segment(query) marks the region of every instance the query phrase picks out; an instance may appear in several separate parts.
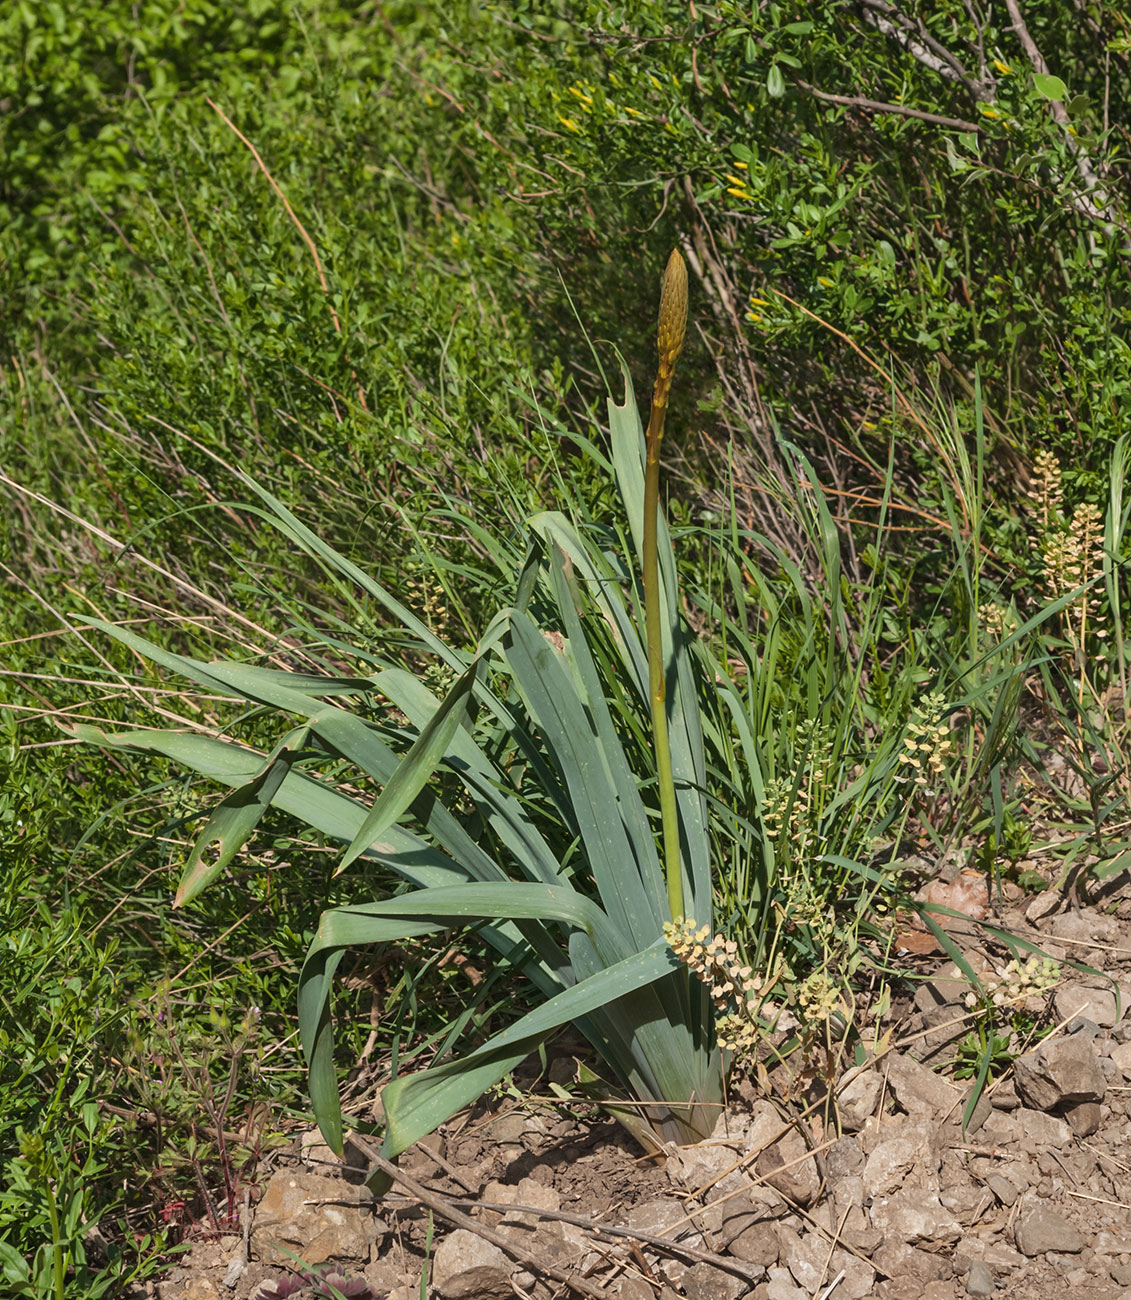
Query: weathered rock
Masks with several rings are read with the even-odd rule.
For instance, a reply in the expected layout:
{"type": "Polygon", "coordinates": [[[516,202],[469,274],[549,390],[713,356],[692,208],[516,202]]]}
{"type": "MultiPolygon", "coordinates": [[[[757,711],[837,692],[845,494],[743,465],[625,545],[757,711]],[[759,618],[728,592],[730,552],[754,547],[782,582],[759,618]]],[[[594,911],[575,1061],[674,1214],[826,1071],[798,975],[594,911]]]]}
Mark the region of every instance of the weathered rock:
{"type": "Polygon", "coordinates": [[[761,1150],[781,1136],[784,1127],[781,1116],[773,1104],[765,1100],[753,1101],[748,1114],[724,1112],[717,1122],[712,1134],[712,1141],[727,1140],[738,1145],[744,1153],[761,1150]]]}
{"type": "Polygon", "coordinates": [[[840,1178],[831,1187],[837,1218],[849,1207],[863,1207],[867,1195],[862,1175],[855,1174],[840,1178]]]}
{"type": "Polygon", "coordinates": [[[915,1283],[921,1288],[928,1282],[951,1277],[953,1269],[951,1263],[944,1256],[915,1248],[900,1241],[887,1240],[872,1254],[872,1261],[878,1269],[892,1279],[899,1279],[915,1283]]]}
{"type": "Polygon", "coordinates": [[[1045,1147],[1061,1149],[1071,1141],[1071,1132],[1065,1120],[1057,1116],[1022,1106],[1010,1117],[1015,1123],[1017,1135],[1014,1139],[1030,1149],[1045,1147]]]}
{"type": "Polygon", "coordinates": [[[1000,1174],[992,1174],[986,1181],[986,1185],[993,1193],[1003,1206],[1010,1207],[1015,1203],[1020,1192],[1007,1178],[1000,1174]]]}
{"type": "MultiPolygon", "coordinates": [[[[1124,1073],[1109,1055],[1100,1055],[1099,1064],[1104,1076],[1108,1089],[1117,1088],[1121,1090],[1124,1083],[1124,1073]]],[[[1112,1044],[1106,1044],[1107,1049],[1110,1050],[1112,1044]]]]}
{"type": "Polygon", "coordinates": [[[943,1300],[954,1300],[953,1283],[936,1281],[927,1283],[914,1279],[901,1276],[884,1279],[877,1284],[874,1294],[875,1300],[936,1300],[936,1296],[943,1300]]]}
{"type": "Polygon", "coordinates": [[[1024,913],[1026,920],[1031,924],[1048,916],[1057,909],[1062,900],[1061,891],[1054,889],[1049,889],[1037,895],[1025,906],[1024,913]]]}
{"type": "Polygon", "coordinates": [[[995,1240],[987,1243],[983,1256],[983,1261],[993,1269],[1000,1270],[1016,1269],[1022,1267],[1025,1262],[1024,1257],[1011,1246],[999,1240],[995,1240]]]}
{"type": "Polygon", "coordinates": [[[406,1261],[394,1257],[395,1252],[387,1251],[379,1258],[372,1261],[362,1270],[362,1275],[372,1292],[391,1296],[398,1288],[415,1283],[415,1292],[419,1294],[419,1271],[415,1275],[405,1272],[403,1267],[406,1261]]]}
{"type": "Polygon", "coordinates": [[[974,1261],[969,1270],[966,1282],[966,1293],[973,1296],[991,1296],[994,1291],[994,1277],[991,1269],[982,1261],[974,1261]]]}
{"type": "Polygon", "coordinates": [[[777,1263],[779,1256],[779,1244],[776,1228],[776,1218],[785,1208],[784,1203],[778,1202],[780,1209],[768,1206],[758,1200],[757,1193],[765,1189],[758,1188],[734,1198],[725,1208],[720,1238],[728,1253],[737,1259],[767,1268],[777,1263]]]}
{"type": "Polygon", "coordinates": [[[221,1300],[221,1293],[216,1282],[207,1276],[196,1275],[184,1280],[158,1283],[156,1290],[158,1300],[221,1300]]]}
{"type": "Polygon", "coordinates": [[[920,1153],[916,1144],[909,1138],[899,1136],[880,1143],[867,1159],[862,1176],[865,1190],[868,1196],[873,1197],[884,1195],[900,1186],[919,1158],[920,1153]]]}
{"type": "Polygon", "coordinates": [[[1093,1021],[1084,1016],[1075,1016],[1069,1020],[1065,1027],[1066,1034],[1073,1036],[1080,1036],[1089,1041],[1094,1041],[1101,1034],[1100,1026],[1093,1021]]]}
{"type": "Polygon", "coordinates": [[[828,1242],[819,1234],[809,1233],[802,1237],[791,1233],[793,1240],[787,1244],[785,1228],[779,1227],[779,1233],[782,1243],[781,1257],[799,1287],[809,1296],[815,1295],[843,1271],[844,1276],[830,1295],[830,1300],[858,1300],[871,1294],[876,1271],[844,1250],[834,1249],[830,1257],[828,1242]]]}
{"type": "Polygon", "coordinates": [[[765,1290],[766,1300],[810,1300],[809,1293],[797,1287],[794,1283],[788,1270],[783,1268],[770,1269],[770,1280],[765,1290]]]}
{"type": "Polygon", "coordinates": [[[862,1128],[868,1117],[874,1113],[884,1088],[883,1078],[876,1070],[865,1070],[836,1093],[837,1107],[843,1129],[847,1132],[855,1132],[862,1128]]]}
{"type": "Polygon", "coordinates": [[[654,1300],[654,1290],[642,1276],[630,1274],[621,1279],[616,1287],[614,1293],[621,1300],[654,1300]]]}
{"type": "Polygon", "coordinates": [[[1010,1146],[1018,1141],[1022,1131],[1017,1119],[1020,1110],[1006,1111],[995,1108],[991,1115],[987,1117],[979,1133],[979,1141],[991,1145],[1010,1146]]]}
{"type": "Polygon", "coordinates": [[[708,1263],[699,1263],[684,1272],[681,1281],[682,1289],[688,1300],[736,1300],[747,1288],[748,1284],[735,1275],[719,1269],[708,1263]]]}
{"type": "Polygon", "coordinates": [[[762,1152],[755,1165],[756,1172],[785,1197],[803,1207],[810,1205],[819,1192],[820,1180],[815,1162],[802,1136],[793,1129],[762,1152]]]}
{"type": "Polygon", "coordinates": [[[667,1166],[669,1175],[678,1186],[691,1193],[706,1186],[719,1186],[723,1191],[731,1190],[730,1183],[749,1180],[734,1170],[740,1159],[733,1145],[709,1140],[676,1150],[668,1157],[667,1166]]]}
{"type": "Polygon", "coordinates": [[[797,1230],[781,1222],[777,1228],[780,1262],[783,1267],[788,1268],[797,1285],[803,1288],[807,1294],[812,1294],[820,1275],[820,1265],[813,1256],[812,1250],[806,1246],[805,1240],[797,1230]]]}
{"type": "Polygon", "coordinates": [[[914,1006],[919,1012],[925,1014],[945,1006],[954,1007],[956,1015],[964,997],[970,986],[969,982],[956,965],[951,962],[942,967],[934,977],[918,986],[914,996],[914,1006]]]}
{"type": "Polygon", "coordinates": [[[1048,927],[1048,933],[1058,938],[1066,938],[1071,940],[1092,942],[1098,938],[1096,922],[1099,918],[1092,914],[1086,915],[1072,911],[1067,911],[1053,918],[1048,927]]]}
{"type": "Polygon", "coordinates": [[[492,1121],[489,1128],[491,1140],[501,1145],[519,1145],[532,1134],[544,1131],[545,1123],[541,1117],[525,1111],[519,1107],[505,1113],[492,1121]]]}
{"type": "Polygon", "coordinates": [[[257,1210],[250,1238],[251,1258],[269,1263],[293,1263],[295,1256],[309,1264],[319,1264],[331,1259],[367,1263],[371,1252],[387,1234],[386,1226],[373,1212],[368,1194],[336,1179],[295,1170],[283,1170],[272,1176],[257,1210]]]}
{"type": "Polygon", "coordinates": [[[1040,1111],[1050,1111],[1059,1106],[1089,1101],[1103,1101],[1107,1083],[1099,1066],[1096,1050],[1092,1044],[1076,1036],[1046,1042],[1034,1053],[1019,1057],[1014,1062],[1014,1078],[1018,1093],[1027,1106],[1040,1111]]]}
{"type": "Polygon", "coordinates": [[[1020,1104],[1012,1078],[1000,1083],[992,1092],[991,1102],[995,1110],[1012,1111],[1018,1108],[1020,1104]]]}
{"type": "Polygon", "coordinates": [[[1054,1009],[1058,1020],[1068,1021],[1078,1017],[1086,1018],[1102,1028],[1112,1028],[1118,1021],[1116,991],[1109,985],[1098,986],[1081,983],[1071,983],[1058,988],[1054,996],[1054,1009]]]}
{"type": "Polygon", "coordinates": [[[861,1208],[853,1207],[839,1223],[841,1239],[855,1250],[869,1256],[883,1243],[883,1234],[871,1224],[866,1211],[861,1208]]]}
{"type": "Polygon", "coordinates": [[[1021,1213],[1014,1228],[1014,1239],[1019,1250],[1025,1255],[1030,1257],[1051,1252],[1077,1254],[1084,1249],[1085,1241],[1080,1233],[1071,1223],[1045,1205],[1036,1202],[1021,1213]]]}
{"type": "MultiPolygon", "coordinates": [[[[631,1229],[637,1229],[650,1234],[662,1235],[677,1223],[685,1219],[686,1213],[682,1202],[671,1197],[658,1197],[640,1203],[626,1216],[624,1227],[631,1229]]],[[[693,1237],[682,1237],[688,1244],[697,1245],[698,1241],[693,1237]]]]}
{"type": "Polygon", "coordinates": [[[888,1059],[886,1066],[887,1083],[899,1105],[912,1114],[925,1112],[942,1119],[961,1101],[961,1094],[944,1079],[906,1054],[893,1053],[888,1059]]]}
{"type": "Polygon", "coordinates": [[[850,1138],[841,1138],[834,1143],[825,1154],[825,1159],[827,1174],[830,1183],[835,1184],[844,1178],[861,1173],[865,1164],[865,1157],[858,1144],[850,1138]]]}
{"type": "Polygon", "coordinates": [[[1065,1109],[1064,1116],[1073,1133],[1079,1137],[1086,1137],[1096,1133],[1100,1126],[1102,1117],[1102,1109],[1098,1102],[1083,1102],[1065,1109]]]}
{"type": "Polygon", "coordinates": [[[432,1288],[447,1300],[488,1300],[494,1297],[507,1297],[511,1295],[510,1275],[515,1265],[501,1249],[468,1230],[457,1229],[442,1239],[436,1249],[432,1266],[432,1288]]]}
{"type": "Polygon", "coordinates": [[[926,1244],[936,1245],[956,1241],[961,1237],[961,1228],[958,1222],[942,1204],[937,1194],[919,1189],[907,1188],[874,1200],[871,1209],[871,1218],[874,1226],[883,1233],[886,1240],[897,1240],[911,1245],[926,1244]]]}
{"type": "Polygon", "coordinates": [[[960,1220],[969,1221],[982,1204],[985,1196],[984,1190],[965,1179],[959,1179],[952,1182],[945,1177],[941,1177],[940,1200],[946,1210],[960,1220]]]}
{"type": "Polygon", "coordinates": [[[317,1173],[328,1173],[330,1168],[340,1166],[341,1160],[323,1140],[320,1130],[314,1125],[299,1133],[300,1157],[303,1164],[317,1173]]]}
{"type": "Polygon", "coordinates": [[[1120,1070],[1124,1078],[1131,1079],[1131,1040],[1116,1045],[1112,1047],[1109,1054],[1111,1059],[1120,1070]]]}
{"type": "Polygon", "coordinates": [[[829,1294],[828,1300],[865,1300],[873,1295],[876,1276],[875,1269],[859,1258],[840,1250],[834,1250],[829,1268],[830,1280],[836,1277],[843,1271],[843,1278],[829,1294]]]}

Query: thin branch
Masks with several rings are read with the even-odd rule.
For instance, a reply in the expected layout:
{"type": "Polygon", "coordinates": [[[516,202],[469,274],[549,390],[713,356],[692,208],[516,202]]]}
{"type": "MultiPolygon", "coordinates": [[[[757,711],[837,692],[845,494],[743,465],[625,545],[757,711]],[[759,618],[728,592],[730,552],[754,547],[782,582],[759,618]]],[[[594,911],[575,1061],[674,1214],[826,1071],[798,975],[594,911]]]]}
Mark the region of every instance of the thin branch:
{"type": "MultiPolygon", "coordinates": [[[[488,1202],[479,1198],[469,1199],[444,1197],[403,1174],[398,1167],[387,1161],[365,1140],[351,1133],[350,1142],[378,1167],[407,1189],[413,1197],[442,1217],[447,1217],[497,1245],[524,1263],[582,1290],[576,1273],[562,1274],[554,1271],[543,1261],[529,1256],[509,1238],[495,1233],[476,1221],[461,1222],[468,1217],[460,1214],[456,1207],[478,1208],[505,1215],[520,1214],[579,1227],[597,1237],[634,1241],[697,1263],[706,1263],[752,1282],[759,1281],[764,1271],[739,1260],[689,1246],[662,1235],[599,1223],[588,1217],[560,1210],[551,1210],[519,1204],[488,1202]]],[[[584,1294],[607,1295],[595,1287],[584,1294]]]]}
{"type": "Polygon", "coordinates": [[[235,125],[219,106],[210,98],[206,97],[206,102],[250,152],[258,166],[283,205],[285,210],[306,244],[313,258],[322,290],[327,299],[336,332],[342,334],[341,323],[330,299],[330,291],[323,267],[316,245],[298,217],[286,196],[266,165],[254,144],[235,125]]]}
{"type": "Polygon", "coordinates": [[[921,22],[917,24],[884,0],[861,0],[867,23],[894,40],[928,69],[947,79],[964,86],[976,100],[992,101],[994,97],[994,85],[969,74],[958,59],[928,32],[921,22]]]}
{"type": "Polygon", "coordinates": [[[937,125],[973,133],[980,133],[982,129],[978,124],[965,120],[932,113],[902,105],[881,102],[862,97],[838,95],[823,91],[803,81],[796,81],[796,85],[820,100],[873,113],[890,114],[921,120],[937,125]]]}

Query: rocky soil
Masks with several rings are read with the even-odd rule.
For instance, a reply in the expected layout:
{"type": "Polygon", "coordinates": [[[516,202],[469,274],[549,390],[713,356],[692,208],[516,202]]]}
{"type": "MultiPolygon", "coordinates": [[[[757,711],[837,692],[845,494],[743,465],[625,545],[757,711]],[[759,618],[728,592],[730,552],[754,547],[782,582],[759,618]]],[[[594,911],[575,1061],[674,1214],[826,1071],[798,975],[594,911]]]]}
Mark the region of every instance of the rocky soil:
{"type": "MultiPolygon", "coordinates": [[[[154,1290],[157,1300],[264,1300],[281,1295],[460,1300],[581,1295],[623,1300],[947,1300],[964,1295],[1085,1300],[1131,1300],[1131,902],[1110,897],[1105,910],[1060,910],[1060,899],[1043,895],[1001,919],[1063,962],[1061,985],[1040,1003],[1052,1032],[1032,1041],[982,1099],[963,1130],[970,1083],[952,1080],[955,1045],[971,1031],[965,985],[940,955],[921,957],[923,978],[889,1041],[868,1062],[842,1073],[830,1095],[784,1109],[748,1088],[720,1119],[711,1140],[670,1153],[662,1164],[644,1158],[615,1124],[580,1110],[545,1103],[477,1110],[454,1121],[401,1159],[413,1186],[375,1204],[364,1188],[366,1152],[350,1147],[344,1167],[309,1132],[261,1178],[242,1236],[201,1242],[154,1290]],[[1106,980],[1070,969],[1073,960],[1103,970],[1106,980]]],[[[1002,960],[958,927],[968,959],[991,969],[1002,960]]]]}

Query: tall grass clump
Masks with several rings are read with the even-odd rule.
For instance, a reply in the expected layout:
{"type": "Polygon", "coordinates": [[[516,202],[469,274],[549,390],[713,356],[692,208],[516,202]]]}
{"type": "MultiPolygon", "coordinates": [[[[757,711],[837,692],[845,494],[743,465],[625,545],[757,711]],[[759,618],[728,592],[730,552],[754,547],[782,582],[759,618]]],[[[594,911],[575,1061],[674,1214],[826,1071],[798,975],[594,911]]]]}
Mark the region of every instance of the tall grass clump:
{"type": "Polygon", "coordinates": [[[943,409],[924,415],[914,389],[898,401],[939,450],[944,509],[931,523],[935,536],[916,561],[906,554],[893,450],[870,510],[846,510],[802,450],[776,430],[785,479],[767,474],[755,488],[774,503],[775,535],[742,526],[736,500],[715,513],[702,585],[692,591],[697,619],[710,628],[718,665],[715,693],[723,717],[708,741],[717,885],[718,935],[695,919],[672,931],[673,947],[715,994],[723,1043],[756,1060],[792,1047],[824,1049],[868,1039],[855,994],[870,986],[869,1008],[883,1007],[882,986],[901,976],[898,940],[909,924],[926,925],[949,952],[950,938],[913,895],[958,850],[1003,843],[1010,799],[1009,785],[1022,749],[1020,698],[1040,658],[1039,631],[1073,596],[1042,605],[1025,623],[1009,605],[983,535],[986,510],[981,419],[968,439],[943,409]]]}

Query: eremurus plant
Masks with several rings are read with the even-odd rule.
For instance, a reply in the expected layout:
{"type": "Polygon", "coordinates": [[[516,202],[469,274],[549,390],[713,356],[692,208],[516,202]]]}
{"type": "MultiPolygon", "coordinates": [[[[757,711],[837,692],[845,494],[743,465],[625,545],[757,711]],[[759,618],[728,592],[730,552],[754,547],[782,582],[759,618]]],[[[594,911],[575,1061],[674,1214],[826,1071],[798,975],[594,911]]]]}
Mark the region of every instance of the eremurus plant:
{"type": "Polygon", "coordinates": [[[664,274],[657,336],[658,364],[646,437],[646,456],[642,568],[645,597],[651,715],[655,745],[667,891],[672,920],[682,917],[684,910],[678,826],[666,712],[666,660],[664,655],[657,538],[660,513],[659,478],[660,454],[674,371],[684,343],[688,306],[687,268],[678,250],[672,251],[664,274]]]}
{"type": "Polygon", "coordinates": [[[696,1140],[712,1130],[723,1093],[710,996],[680,965],[664,937],[664,925],[685,909],[705,924],[712,919],[710,832],[700,704],[716,671],[679,619],[675,559],[659,503],[659,443],[686,321],[687,281],[682,259],[674,253],[665,274],[659,328],[660,363],[646,437],[628,384],[624,404],[609,403],[611,457],[628,527],[609,529],[550,510],[527,519],[522,534],[523,560],[510,565],[503,542],[493,550],[512,593],[473,652],[448,645],[383,587],[307,529],[280,501],[244,477],[263,505],[254,508],[341,584],[390,613],[399,644],[455,676],[443,700],[359,634],[351,644],[338,627],[326,642],[341,670],[303,675],[225,659],[207,663],[163,651],[121,627],[98,625],[152,660],[236,701],[278,712],[278,743],[267,753],[214,736],[155,730],[109,735],[91,726],[78,729],[87,741],[159,752],[230,788],[197,839],[177,895],[185,905],[233,862],[269,807],[280,808],[346,846],[340,865],[372,881],[373,901],[325,910],[298,982],[299,1024],[314,1111],[328,1143],[340,1152],[344,1138],[333,1046],[332,997],[336,967],[349,948],[425,936],[470,926],[539,993],[539,1005],[482,1045],[386,1086],[383,1156],[392,1158],[489,1088],[569,1021],[579,1027],[619,1086],[615,1114],[653,1142],[696,1140]],[[385,701],[406,720],[397,739],[371,719],[390,715],[385,701]]]}

